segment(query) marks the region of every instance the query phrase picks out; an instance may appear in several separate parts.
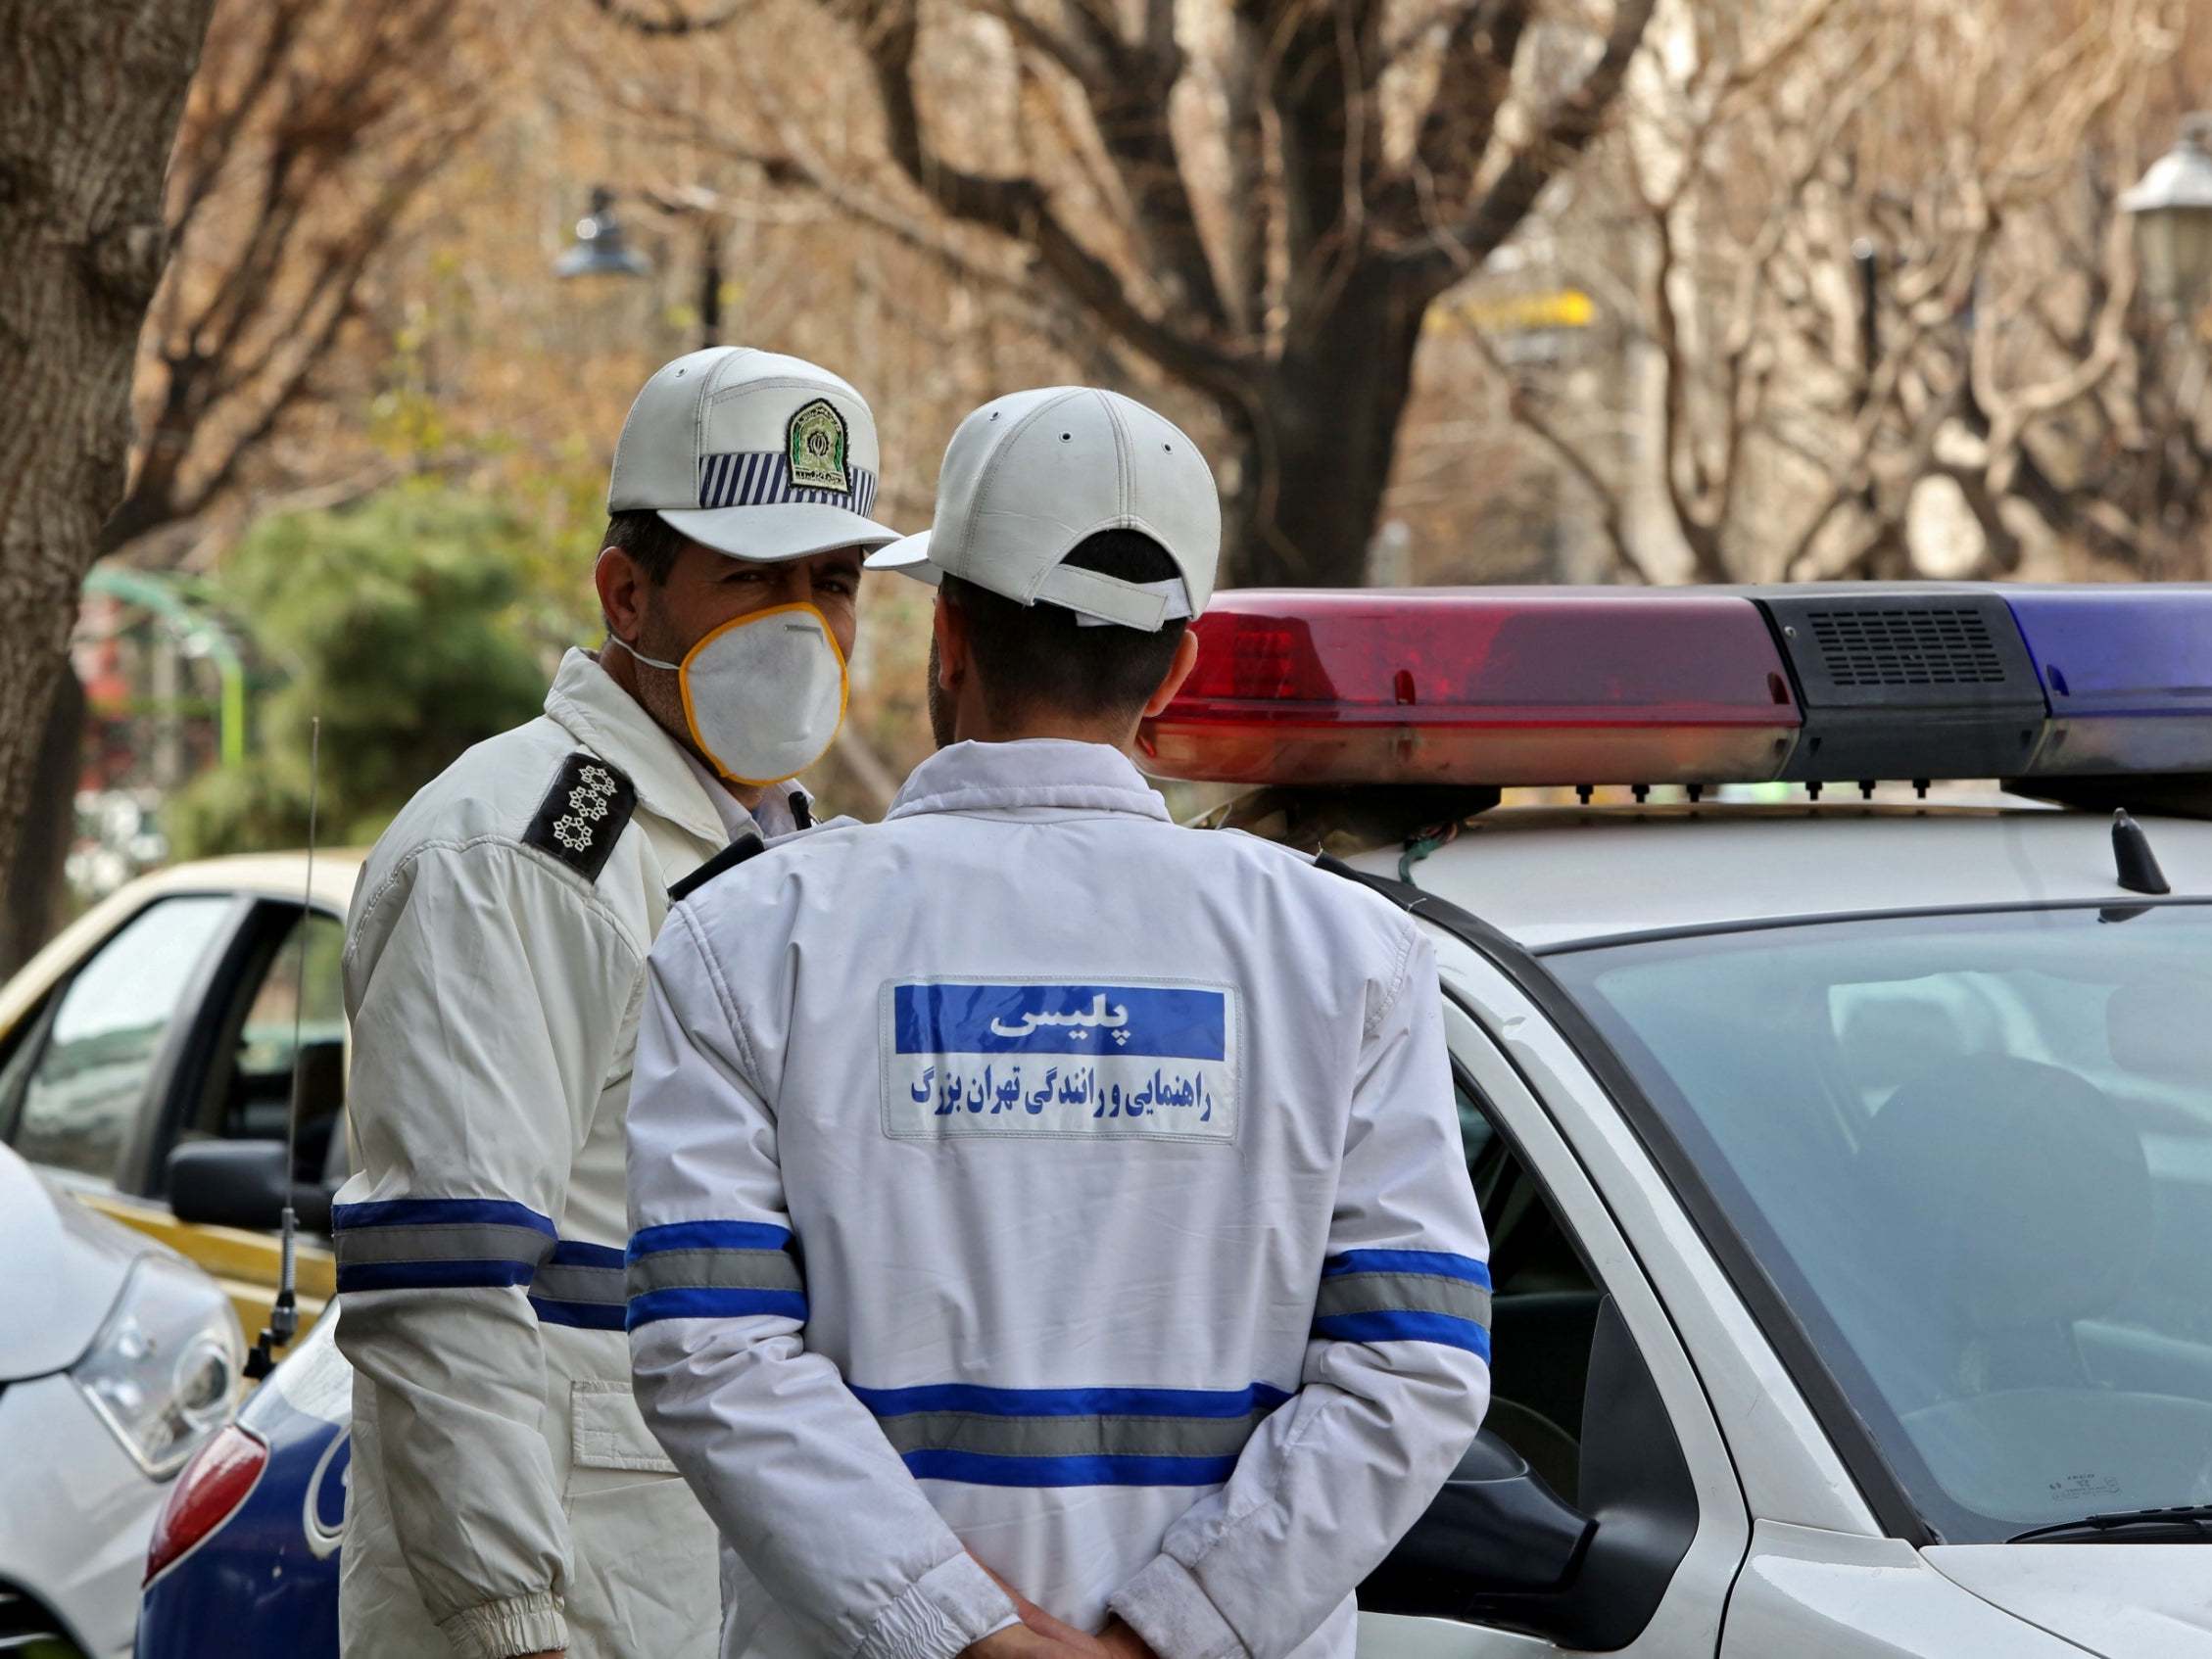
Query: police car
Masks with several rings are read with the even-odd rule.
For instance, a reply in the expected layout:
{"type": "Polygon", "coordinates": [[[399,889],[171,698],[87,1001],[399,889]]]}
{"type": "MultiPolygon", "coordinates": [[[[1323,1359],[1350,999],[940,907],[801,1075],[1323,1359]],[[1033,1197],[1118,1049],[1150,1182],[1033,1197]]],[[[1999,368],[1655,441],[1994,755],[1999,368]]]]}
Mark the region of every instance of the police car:
{"type": "MultiPolygon", "coordinates": [[[[1425,1519],[1362,1588],[1362,1653],[1373,1659],[1498,1659],[1597,1651],[1673,1659],[2212,1656],[2212,588],[1925,587],[1730,590],[1237,592],[1216,595],[1192,681],[1140,736],[1140,762],[1158,777],[1246,786],[1209,822],[1282,838],[1407,908],[1435,939],[1468,1164],[1492,1236],[1494,1400],[1484,1432],[1425,1519]]],[[[225,1484],[186,1479],[177,1496],[210,1492],[149,1595],[141,1655],[180,1654],[268,1594],[305,1608],[335,1572],[331,1471],[343,1469],[342,1361],[324,1340],[287,1361],[242,1420],[225,1484]]],[[[268,1651],[316,1651],[287,1619],[268,1651]]]]}

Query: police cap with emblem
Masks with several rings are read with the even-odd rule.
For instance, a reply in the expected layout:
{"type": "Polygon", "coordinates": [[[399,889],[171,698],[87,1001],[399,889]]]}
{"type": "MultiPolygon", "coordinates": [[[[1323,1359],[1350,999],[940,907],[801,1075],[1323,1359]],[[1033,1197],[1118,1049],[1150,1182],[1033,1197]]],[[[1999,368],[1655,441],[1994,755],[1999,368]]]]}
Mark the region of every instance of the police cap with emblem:
{"type": "Polygon", "coordinates": [[[665,365],[647,382],[626,418],[610,474],[608,511],[650,510],[691,540],[747,561],[784,561],[843,547],[878,547],[896,540],[897,533],[871,518],[882,464],[875,424],[867,402],[843,379],[799,358],[745,348],[718,347],[686,355],[665,365]]]}

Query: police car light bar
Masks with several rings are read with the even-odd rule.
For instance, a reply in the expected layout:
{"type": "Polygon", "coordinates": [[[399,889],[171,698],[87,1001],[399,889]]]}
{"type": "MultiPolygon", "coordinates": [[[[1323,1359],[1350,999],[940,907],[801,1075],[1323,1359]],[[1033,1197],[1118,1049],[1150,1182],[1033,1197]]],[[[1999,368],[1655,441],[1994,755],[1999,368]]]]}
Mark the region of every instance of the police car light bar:
{"type": "Polygon", "coordinates": [[[1741,599],[1675,592],[1659,602],[1635,591],[1248,591],[1219,592],[1199,623],[1199,662],[1174,703],[1139,735],[1143,764],[1161,776],[1244,782],[1555,783],[1563,782],[1687,782],[1776,774],[1793,748],[1803,722],[1780,656],[1757,610],[1741,599]]]}
{"type": "Polygon", "coordinates": [[[2047,695],[2049,720],[2030,772],[2043,777],[2129,774],[2186,774],[2212,771],[2212,585],[2186,587],[2115,587],[2044,588],[2008,591],[2007,599],[2047,695]]]}
{"type": "Polygon", "coordinates": [[[2212,586],[2042,588],[1851,584],[1746,589],[1246,590],[1219,592],[1198,624],[1200,661],[1176,700],[1139,733],[1139,761],[1157,777],[1270,783],[1644,784],[2212,774],[2212,586]]]}

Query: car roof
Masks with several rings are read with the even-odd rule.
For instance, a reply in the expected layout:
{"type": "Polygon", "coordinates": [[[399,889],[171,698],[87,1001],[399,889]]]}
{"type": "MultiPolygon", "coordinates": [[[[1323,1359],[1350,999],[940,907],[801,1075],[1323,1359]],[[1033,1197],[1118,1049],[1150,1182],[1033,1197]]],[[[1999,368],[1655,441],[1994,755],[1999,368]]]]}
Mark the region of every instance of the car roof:
{"type": "MultiPolygon", "coordinates": [[[[1411,878],[1534,950],[1622,935],[1719,925],[1888,912],[2135,900],[2117,881],[2111,819],[2104,814],[2038,809],[1851,804],[1618,808],[1509,808],[1478,815],[1451,841],[1411,867],[1411,878]]],[[[2139,821],[2176,897],[2212,898],[2212,822],[2143,815],[2139,821]]],[[[1394,847],[1350,858],[1355,868],[1396,877],[1402,853],[1394,847]]]]}
{"type": "MultiPolygon", "coordinates": [[[[189,893],[244,894],[299,902],[306,885],[308,855],[303,851],[244,855],[180,863],[134,879],[100,901],[46,943],[0,990],[0,1033],[5,1033],[68,971],[131,916],[157,898],[189,893]]],[[[317,850],[313,860],[313,898],[324,908],[344,917],[367,853],[361,848],[317,850]]]]}
{"type": "MultiPolygon", "coordinates": [[[[308,874],[308,854],[302,850],[238,855],[186,862],[160,870],[129,883],[116,895],[134,894],[142,901],[146,897],[179,892],[233,891],[265,896],[300,898],[308,874]]],[[[315,899],[344,911],[349,904],[367,853],[364,848],[318,849],[313,856],[313,891],[315,899]]]]}

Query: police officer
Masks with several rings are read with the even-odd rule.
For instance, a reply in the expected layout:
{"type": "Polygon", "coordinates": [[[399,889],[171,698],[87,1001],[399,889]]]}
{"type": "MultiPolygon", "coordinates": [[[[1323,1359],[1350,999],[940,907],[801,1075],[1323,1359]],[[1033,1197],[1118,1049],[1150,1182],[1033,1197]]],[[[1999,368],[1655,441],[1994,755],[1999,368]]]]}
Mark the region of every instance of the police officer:
{"type": "Polygon", "coordinates": [[[650,377],[627,418],[613,463],[606,541],[594,574],[609,636],[599,656],[570,651],[536,721],[474,747],[410,801],[370,854],[354,901],[344,977],[355,1041],[351,1119],[357,1166],[334,1210],[341,1348],[356,1368],[351,1510],[341,1580],[342,1650],[369,1659],[543,1654],[707,1659],[720,1619],[711,1528],[636,1413],[623,1336],[623,1126],[647,953],[683,882],[729,846],[809,827],[809,797],[790,779],[825,751],[841,722],[861,557],[895,535],[869,517],[880,462],[869,405],[841,378],[792,357],[725,347],[682,356],[650,377]]]}
{"type": "Polygon", "coordinates": [[[882,825],[822,830],[737,864],[677,907],[651,957],[630,1124],[630,1342],[644,1415],[723,1533],[728,1655],[934,1659],[1100,1652],[1178,1659],[1351,1659],[1355,1588],[1427,1504],[1475,1433],[1488,1398],[1486,1240],[1462,1161],[1432,952],[1411,921],[1376,896],[1257,838],[1179,829],[1127,758],[1141,717],[1165,706],[1197,657],[1187,621],[1209,598],[1219,550],[1219,498],[1201,454],[1169,421],[1114,393],[1065,387],[1006,396],[968,417],[945,453],[933,531],[872,558],[937,584],[931,699],[939,751],[915,771],[882,825]]]}

